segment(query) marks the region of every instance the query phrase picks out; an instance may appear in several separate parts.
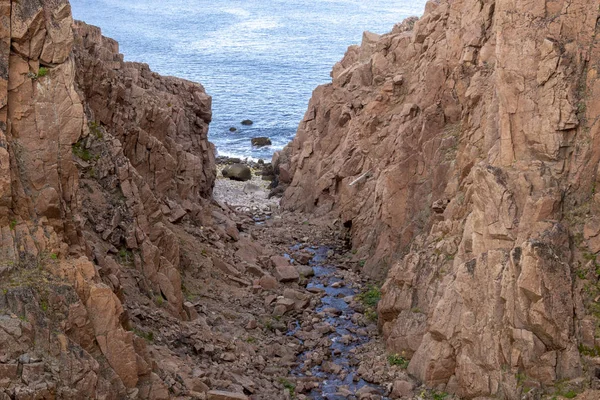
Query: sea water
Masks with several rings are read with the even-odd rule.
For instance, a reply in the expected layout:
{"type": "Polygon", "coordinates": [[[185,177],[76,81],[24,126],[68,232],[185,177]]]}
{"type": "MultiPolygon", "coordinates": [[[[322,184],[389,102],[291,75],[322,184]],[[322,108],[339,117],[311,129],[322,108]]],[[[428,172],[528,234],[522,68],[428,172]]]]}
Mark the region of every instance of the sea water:
{"type": "Polygon", "coordinates": [[[426,0],[245,0],[198,0],[176,1],[154,0],[71,0],[74,17],[102,28],[103,34],[117,40],[126,60],[148,63],[153,70],[164,75],[171,75],[202,83],[213,100],[213,119],[209,129],[210,140],[217,145],[218,155],[270,159],[274,151],[281,149],[292,139],[307,107],[312,92],[316,86],[330,82],[330,71],[334,64],[342,58],[348,46],[360,43],[363,31],[382,33],[390,31],[395,24],[410,16],[422,14],[426,0]],[[273,146],[254,148],[249,139],[261,136],[270,137],[273,146]],[[241,121],[247,119],[254,121],[252,126],[242,126],[241,121]],[[230,132],[231,127],[237,128],[235,133],[230,132]]]}

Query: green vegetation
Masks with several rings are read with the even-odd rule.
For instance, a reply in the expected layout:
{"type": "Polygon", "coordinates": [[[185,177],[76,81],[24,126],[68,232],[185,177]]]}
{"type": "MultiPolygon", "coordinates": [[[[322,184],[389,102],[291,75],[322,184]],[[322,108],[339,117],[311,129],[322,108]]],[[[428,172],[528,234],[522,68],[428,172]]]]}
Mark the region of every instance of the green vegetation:
{"type": "Polygon", "coordinates": [[[582,344],[579,344],[578,349],[580,354],[587,356],[593,357],[597,357],[600,356],[600,347],[596,346],[592,348],[586,346],[582,344]]]}
{"type": "Polygon", "coordinates": [[[88,127],[89,127],[91,133],[98,139],[103,139],[103,133],[101,129],[100,124],[94,121],[92,121],[88,123],[88,127]]]}
{"type": "Polygon", "coordinates": [[[49,69],[45,67],[40,67],[36,76],[38,78],[43,77],[47,75],[49,71],[49,69]]]}
{"type": "Polygon", "coordinates": [[[44,313],[47,313],[49,308],[48,303],[46,299],[42,299],[39,301],[39,305],[41,309],[44,313]]]}
{"type": "Polygon", "coordinates": [[[72,146],[72,150],[73,154],[84,161],[89,162],[93,158],[91,154],[87,148],[86,150],[83,146],[83,142],[79,141],[72,146]]]}
{"type": "Polygon", "coordinates": [[[135,328],[133,328],[133,331],[137,336],[142,338],[149,342],[153,342],[154,340],[154,332],[152,331],[146,331],[148,332],[135,328]]]}
{"type": "Polygon", "coordinates": [[[387,358],[389,364],[393,366],[399,366],[405,370],[408,366],[410,361],[405,358],[404,357],[397,354],[389,354],[387,358]]]}
{"type": "Polygon", "coordinates": [[[123,246],[119,251],[117,255],[120,263],[123,265],[128,266],[132,266],[134,262],[134,256],[132,251],[123,246]]]}
{"type": "Polygon", "coordinates": [[[155,298],[155,304],[160,307],[163,307],[165,302],[165,300],[163,296],[161,295],[156,295],[155,298]]]}
{"type": "Polygon", "coordinates": [[[50,257],[52,260],[56,260],[58,259],[58,255],[56,253],[52,253],[51,252],[50,257]]]}
{"type": "Polygon", "coordinates": [[[432,399],[435,400],[444,400],[448,395],[448,393],[444,392],[436,392],[432,393],[432,399]]]}
{"type": "Polygon", "coordinates": [[[381,288],[375,285],[370,285],[367,290],[361,293],[357,296],[358,300],[366,307],[376,307],[378,303],[381,298],[381,288]]]}
{"type": "Polygon", "coordinates": [[[293,399],[295,396],[295,388],[296,388],[295,384],[284,378],[280,378],[279,381],[283,386],[290,394],[293,399]]]}
{"type": "Polygon", "coordinates": [[[377,321],[377,317],[378,318],[376,309],[378,303],[381,298],[381,290],[379,286],[374,285],[370,285],[367,290],[357,295],[357,299],[362,303],[365,308],[364,314],[368,320],[373,321],[377,321]]]}
{"type": "Polygon", "coordinates": [[[17,224],[17,221],[15,220],[11,220],[9,226],[10,230],[13,231],[14,231],[17,224]]]}
{"type": "Polygon", "coordinates": [[[360,260],[359,263],[358,263],[361,268],[365,266],[366,262],[366,260],[360,260]]]}
{"type": "Polygon", "coordinates": [[[551,399],[557,399],[557,395],[568,399],[572,399],[576,397],[580,393],[572,387],[567,380],[562,380],[557,382],[556,381],[556,385],[554,395],[551,399]]]}

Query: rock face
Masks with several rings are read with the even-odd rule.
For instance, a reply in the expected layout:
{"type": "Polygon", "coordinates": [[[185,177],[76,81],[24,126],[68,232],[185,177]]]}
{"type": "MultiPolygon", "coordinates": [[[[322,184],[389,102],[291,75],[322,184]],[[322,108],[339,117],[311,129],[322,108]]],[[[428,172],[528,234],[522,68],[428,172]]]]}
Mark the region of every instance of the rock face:
{"type": "Polygon", "coordinates": [[[215,176],[214,151],[206,136],[211,116],[211,101],[200,85],[174,78],[163,78],[151,72],[146,65],[123,62],[115,41],[102,37],[98,28],[73,22],[68,1],[0,0],[0,273],[1,277],[0,314],[0,398],[92,398],[117,399],[132,397],[161,399],[169,395],[143,339],[132,332],[124,304],[129,296],[160,297],[171,315],[185,320],[179,265],[179,244],[168,225],[183,220],[197,221],[203,218],[205,201],[210,197],[215,176]]]}
{"type": "Polygon", "coordinates": [[[600,196],[597,192],[600,152],[597,119],[600,114],[598,73],[597,2],[575,1],[442,0],[428,2],[422,19],[408,19],[384,36],[365,33],[361,46],[350,47],[343,60],[332,69],[333,83],[317,88],[294,141],[272,160],[281,183],[290,183],[281,202],[286,209],[339,216],[351,233],[358,258],[366,260],[362,271],[377,277],[387,277],[379,307],[380,324],[390,351],[412,357],[407,371],[428,384],[468,399],[487,395],[515,399],[523,389],[521,376],[538,386],[581,376],[596,366],[591,356],[597,354],[597,316],[596,252],[600,250],[596,216],[600,210],[600,196]]]}

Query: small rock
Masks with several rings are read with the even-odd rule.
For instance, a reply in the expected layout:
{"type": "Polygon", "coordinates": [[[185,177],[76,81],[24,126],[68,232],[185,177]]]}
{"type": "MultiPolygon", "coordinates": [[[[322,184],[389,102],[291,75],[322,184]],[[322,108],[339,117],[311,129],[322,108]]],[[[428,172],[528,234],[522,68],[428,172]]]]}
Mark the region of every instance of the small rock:
{"type": "Polygon", "coordinates": [[[414,386],[411,382],[406,381],[402,380],[396,380],[393,385],[392,393],[392,397],[397,398],[403,398],[412,397],[414,386]]]}
{"type": "Polygon", "coordinates": [[[229,129],[230,133],[231,131],[232,133],[237,131],[237,128],[233,127],[230,127],[229,129]]]}
{"type": "Polygon", "coordinates": [[[260,278],[259,283],[262,288],[266,290],[271,290],[275,289],[278,285],[277,279],[270,275],[265,275],[260,278]]]}
{"type": "Polygon", "coordinates": [[[194,321],[199,318],[199,316],[196,310],[194,305],[190,302],[184,302],[183,306],[186,313],[187,314],[190,321],[194,321]]]}
{"type": "Polygon", "coordinates": [[[252,319],[247,323],[246,328],[248,330],[256,329],[258,326],[257,321],[254,319],[252,319]]]}
{"type": "Polygon", "coordinates": [[[207,400],[250,400],[247,396],[243,394],[223,391],[213,390],[212,390],[207,393],[207,400]]]}
{"type": "Polygon", "coordinates": [[[231,362],[236,360],[236,356],[232,353],[225,353],[221,355],[221,359],[224,361],[231,362]]]}
{"type": "Polygon", "coordinates": [[[286,266],[280,266],[276,267],[274,275],[278,281],[283,282],[291,282],[298,281],[300,277],[298,272],[291,264],[286,266]]]}
{"type": "Polygon", "coordinates": [[[257,137],[251,139],[251,143],[253,146],[260,147],[268,146],[272,145],[272,144],[271,140],[267,137],[257,137]]]}
{"type": "Polygon", "coordinates": [[[244,193],[249,194],[255,193],[260,191],[261,190],[260,187],[252,183],[249,183],[245,185],[243,189],[244,193]]]}
{"type": "Polygon", "coordinates": [[[309,253],[299,253],[294,256],[294,257],[297,262],[303,265],[308,265],[313,256],[309,253]]]}
{"type": "Polygon", "coordinates": [[[241,121],[241,123],[242,125],[247,126],[253,125],[253,121],[248,119],[241,121]]]}
{"type": "Polygon", "coordinates": [[[296,269],[300,275],[307,278],[315,275],[314,270],[312,267],[305,265],[298,265],[297,264],[296,269]]]}

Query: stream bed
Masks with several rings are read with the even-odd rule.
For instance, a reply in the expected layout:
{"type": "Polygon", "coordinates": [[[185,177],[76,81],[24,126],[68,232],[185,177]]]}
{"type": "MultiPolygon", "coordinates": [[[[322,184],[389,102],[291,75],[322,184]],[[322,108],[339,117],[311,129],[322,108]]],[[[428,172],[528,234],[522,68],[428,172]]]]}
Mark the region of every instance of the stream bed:
{"type": "MultiPolygon", "coordinates": [[[[346,282],[338,276],[336,267],[327,264],[328,254],[331,250],[326,246],[305,248],[315,255],[309,263],[313,268],[315,275],[311,277],[307,286],[309,291],[322,293],[321,304],[315,309],[316,313],[325,315],[324,324],[329,326],[330,333],[326,336],[330,343],[326,357],[327,361],[315,364],[311,359],[311,349],[301,353],[298,358],[299,365],[292,373],[299,378],[307,377],[318,378],[320,383],[318,387],[305,394],[311,399],[326,399],[331,400],[356,399],[367,394],[369,399],[389,399],[384,395],[388,392],[385,387],[370,384],[357,376],[358,362],[353,356],[354,349],[370,341],[369,331],[367,327],[359,325],[359,316],[350,306],[351,300],[359,293],[357,289],[346,282]]],[[[299,328],[288,331],[288,335],[295,335],[299,328]]]]}

